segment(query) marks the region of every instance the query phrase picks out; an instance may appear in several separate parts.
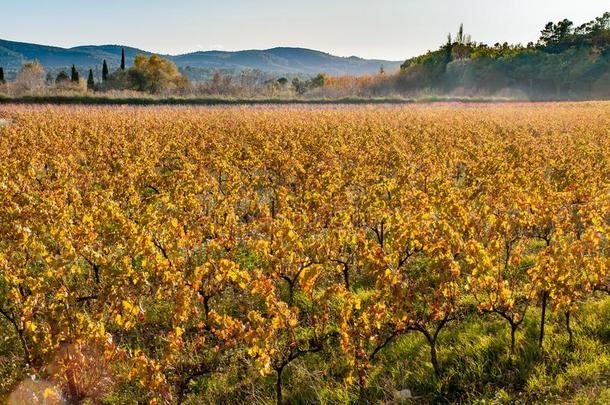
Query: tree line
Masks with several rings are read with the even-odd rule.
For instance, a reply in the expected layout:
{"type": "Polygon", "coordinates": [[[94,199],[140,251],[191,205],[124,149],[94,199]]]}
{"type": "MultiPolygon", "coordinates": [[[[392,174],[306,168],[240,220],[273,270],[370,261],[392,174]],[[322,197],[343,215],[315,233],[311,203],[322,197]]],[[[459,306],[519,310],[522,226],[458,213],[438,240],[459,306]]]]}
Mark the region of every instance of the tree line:
{"type": "Polygon", "coordinates": [[[441,93],[462,92],[473,94],[491,94],[507,90],[517,91],[533,97],[551,98],[606,97],[610,94],[610,12],[576,28],[571,20],[565,19],[556,23],[550,22],[544,27],[537,42],[524,45],[496,44],[492,46],[474,41],[465,34],[462,26],[454,38],[449,35],[447,42],[437,50],[408,60],[401,66],[401,72],[395,79],[395,86],[402,91],[414,91],[428,89],[441,93]]]}
{"type": "Polygon", "coordinates": [[[605,99],[610,97],[610,12],[577,27],[568,19],[557,22],[550,22],[543,28],[537,41],[524,45],[520,44],[498,43],[491,45],[475,42],[461,24],[456,35],[449,34],[445,43],[436,50],[406,60],[397,74],[387,74],[382,67],[377,75],[332,77],[327,77],[322,87],[311,88],[304,92],[305,96],[337,98],[346,97],[406,97],[413,98],[435,96],[476,97],[496,97],[526,99],[605,99]]]}
{"type": "Polygon", "coordinates": [[[128,68],[126,63],[125,48],[121,52],[121,60],[120,65],[116,70],[111,72],[106,60],[103,60],[101,70],[101,81],[96,81],[93,69],[88,69],[87,81],[82,81],[79,70],[73,64],[68,74],[63,69],[54,77],[37,61],[29,62],[24,64],[13,82],[9,83],[4,79],[4,71],[0,66],[0,84],[11,87],[12,92],[18,94],[39,93],[54,88],[58,90],[87,91],[133,90],[143,92],[156,93],[167,93],[176,92],[187,88],[190,84],[187,78],[181,74],[174,63],[157,55],[152,55],[148,57],[144,55],[136,55],[132,66],[128,68]]]}
{"type": "Polygon", "coordinates": [[[54,76],[36,61],[25,63],[17,74],[15,80],[9,83],[4,79],[4,71],[0,66],[0,85],[5,85],[9,92],[16,95],[37,94],[60,91],[97,92],[122,91],[134,91],[155,94],[164,94],[253,97],[264,96],[301,96],[313,90],[322,88],[329,77],[322,73],[310,78],[293,77],[292,80],[265,73],[256,69],[245,69],[237,73],[216,71],[208,81],[193,83],[187,78],[188,68],[183,73],[172,61],[157,55],[135,55],[132,67],[127,67],[125,49],[122,47],[120,66],[112,72],[105,58],[101,65],[101,80],[97,80],[93,69],[89,68],[86,81],[82,81],[79,69],[73,64],[69,72],[62,70],[54,76]]]}

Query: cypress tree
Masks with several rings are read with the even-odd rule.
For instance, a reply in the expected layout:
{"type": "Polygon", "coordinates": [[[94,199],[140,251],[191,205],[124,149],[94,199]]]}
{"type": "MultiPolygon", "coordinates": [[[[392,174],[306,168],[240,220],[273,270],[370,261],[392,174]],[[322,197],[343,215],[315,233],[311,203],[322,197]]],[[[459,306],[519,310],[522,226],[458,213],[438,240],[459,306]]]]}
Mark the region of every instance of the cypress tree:
{"type": "Polygon", "coordinates": [[[79,74],[75,67],[75,65],[73,65],[71,71],[71,81],[77,83],[80,81],[79,74]]]}
{"type": "Polygon", "coordinates": [[[106,60],[103,60],[102,75],[102,81],[105,82],[108,80],[108,76],[109,72],[108,66],[106,60]]]}
{"type": "Polygon", "coordinates": [[[121,70],[123,70],[124,71],[126,66],[125,63],[125,51],[123,47],[122,49],[121,66],[120,65],[121,70]]]}
{"type": "Polygon", "coordinates": [[[93,91],[95,88],[95,84],[94,80],[93,71],[91,68],[89,71],[89,74],[87,82],[87,89],[91,91],[93,91]]]}
{"type": "Polygon", "coordinates": [[[4,84],[5,83],[4,70],[1,66],[0,68],[0,84],[4,84]]]}

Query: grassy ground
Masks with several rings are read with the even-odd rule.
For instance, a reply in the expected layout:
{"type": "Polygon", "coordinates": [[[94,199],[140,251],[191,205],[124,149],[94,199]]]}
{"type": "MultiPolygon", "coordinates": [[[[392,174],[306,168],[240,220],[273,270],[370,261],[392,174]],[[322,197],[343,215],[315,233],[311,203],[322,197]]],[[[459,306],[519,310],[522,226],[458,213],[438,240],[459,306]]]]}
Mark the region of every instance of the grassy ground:
{"type": "MultiPolygon", "coordinates": [[[[605,298],[585,304],[574,321],[575,338],[571,347],[563,322],[563,316],[555,314],[551,317],[543,350],[538,348],[539,318],[533,309],[518,333],[517,350],[515,355],[510,355],[510,340],[508,324],[490,314],[489,322],[473,320],[457,324],[441,334],[439,356],[443,369],[442,375],[437,379],[428,366],[428,348],[421,336],[409,335],[399,341],[384,354],[384,364],[376,373],[373,391],[393,386],[410,389],[423,402],[502,403],[609,403],[610,393],[610,300],[605,298]],[[410,368],[410,363],[419,365],[410,368]]],[[[384,397],[389,397],[392,392],[384,392],[384,397]]]]}
{"type": "MultiPolygon", "coordinates": [[[[306,367],[307,362],[322,363],[328,360],[323,353],[295,363],[287,372],[286,385],[286,398],[289,403],[452,403],[477,404],[535,404],[539,403],[562,404],[610,404],[610,299],[602,295],[595,300],[585,304],[573,320],[574,341],[570,347],[562,315],[552,314],[547,321],[547,332],[543,349],[538,348],[539,308],[533,308],[518,332],[516,354],[510,355],[510,335],[507,323],[492,315],[482,322],[479,316],[447,327],[440,335],[439,354],[442,370],[441,377],[435,377],[429,361],[429,348],[422,335],[411,333],[397,340],[387,348],[380,358],[380,365],[370,372],[370,388],[362,393],[339,386],[323,385],[323,375],[313,375],[308,371],[317,367],[306,367]],[[400,390],[409,390],[412,398],[398,399],[400,390]]],[[[211,394],[222,386],[219,381],[201,381],[201,388],[211,394]]],[[[260,397],[273,398],[272,391],[273,380],[269,379],[261,388],[260,397]]]]}
{"type": "MultiPolygon", "coordinates": [[[[364,403],[409,404],[436,404],[451,403],[476,404],[610,404],[610,298],[602,296],[584,305],[573,320],[574,340],[570,346],[561,315],[552,313],[547,323],[547,333],[544,349],[538,349],[538,308],[533,308],[518,333],[516,354],[511,355],[509,351],[510,340],[507,324],[491,315],[485,320],[474,317],[447,327],[440,335],[439,358],[442,368],[442,375],[436,378],[429,363],[427,342],[418,334],[411,333],[397,340],[386,349],[379,358],[379,366],[370,371],[370,387],[363,393],[338,383],[330,386],[325,374],[332,371],[324,365],[332,363],[333,352],[316,354],[295,362],[285,371],[285,402],[292,404],[324,403],[329,404],[364,403]],[[410,390],[410,397],[400,399],[400,390],[410,390]],[[309,370],[323,370],[314,374],[309,370]]],[[[250,375],[241,380],[236,375],[216,374],[191,382],[189,404],[210,403],[243,403],[274,404],[273,378],[250,375]]],[[[141,393],[131,384],[117,389],[105,402],[109,404],[137,403],[141,393]]],[[[10,381],[18,371],[0,362],[0,377],[10,381]]]]}
{"type": "MultiPolygon", "coordinates": [[[[292,363],[285,372],[285,402],[292,404],[323,403],[328,404],[367,403],[403,404],[605,404],[610,403],[610,298],[604,295],[584,304],[572,321],[574,339],[571,346],[564,325],[564,317],[559,314],[551,314],[546,323],[547,330],[543,349],[538,348],[539,308],[533,308],[517,333],[516,354],[510,355],[510,335],[507,323],[492,315],[485,320],[476,315],[449,326],[441,332],[438,353],[443,373],[439,377],[435,376],[429,361],[429,347],[421,334],[411,333],[396,340],[381,353],[378,366],[369,372],[369,388],[362,392],[337,382],[329,385],[328,373],[341,373],[331,366],[335,353],[330,352],[314,354],[292,363]],[[405,389],[410,391],[409,397],[400,398],[400,390],[405,395],[405,389]]],[[[243,403],[274,404],[273,378],[249,375],[241,381],[235,376],[216,374],[191,382],[189,404],[210,403],[243,403]]],[[[128,398],[137,398],[139,393],[126,385],[125,390],[108,399],[108,403],[122,403],[128,398]]]]}

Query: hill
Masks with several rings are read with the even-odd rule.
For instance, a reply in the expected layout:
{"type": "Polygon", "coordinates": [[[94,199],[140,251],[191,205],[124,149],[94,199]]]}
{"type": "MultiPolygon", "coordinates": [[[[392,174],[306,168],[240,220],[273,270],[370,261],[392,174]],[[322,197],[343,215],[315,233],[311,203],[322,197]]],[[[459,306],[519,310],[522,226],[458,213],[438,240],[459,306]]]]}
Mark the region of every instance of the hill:
{"type": "Polygon", "coordinates": [[[302,48],[278,47],[266,50],[249,50],[233,52],[217,51],[199,52],[171,57],[181,67],[188,66],[200,68],[239,69],[253,68],[266,72],[273,72],[299,74],[314,74],[322,72],[332,75],[359,75],[377,73],[383,64],[385,70],[397,70],[401,62],[378,60],[369,60],[356,57],[339,57],[323,52],[302,48]]]}
{"type": "Polygon", "coordinates": [[[395,76],[395,87],[401,93],[424,91],[436,94],[488,96],[493,95],[523,95],[535,99],[610,98],[610,12],[577,27],[568,18],[555,23],[549,22],[542,31],[539,40],[525,45],[496,44],[492,46],[472,41],[464,32],[462,26],[456,37],[449,36],[448,42],[435,51],[407,60],[401,67],[401,73],[395,76]]]}
{"type": "MultiPolygon", "coordinates": [[[[323,52],[301,48],[279,47],[265,50],[221,51],[196,52],[182,55],[161,55],[174,61],[180,68],[194,70],[218,70],[239,71],[247,69],[257,69],[263,72],[276,74],[311,75],[322,72],[332,75],[359,75],[377,73],[382,65],[386,71],[398,70],[401,62],[380,60],[370,60],[357,57],[339,57],[323,52]]],[[[111,66],[119,66],[122,46],[114,45],[90,46],[80,46],[69,49],[65,48],[2,40],[0,40],[0,65],[11,71],[17,70],[24,62],[37,60],[46,68],[51,70],[64,69],[74,64],[80,69],[98,68],[105,58],[111,66]]],[[[139,53],[148,55],[152,52],[125,46],[126,56],[129,62],[139,53]]]]}

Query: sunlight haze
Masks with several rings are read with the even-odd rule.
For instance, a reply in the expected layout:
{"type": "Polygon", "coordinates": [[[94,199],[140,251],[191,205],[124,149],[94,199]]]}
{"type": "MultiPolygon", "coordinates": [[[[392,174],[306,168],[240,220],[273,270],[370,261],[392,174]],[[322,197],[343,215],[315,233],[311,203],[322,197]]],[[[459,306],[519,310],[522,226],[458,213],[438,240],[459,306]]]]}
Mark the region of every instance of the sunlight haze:
{"type": "Polygon", "coordinates": [[[581,0],[576,8],[570,0],[514,1],[465,0],[460,2],[445,0],[430,1],[396,0],[283,1],[275,0],[262,2],[240,0],[210,1],[185,0],[172,2],[152,0],[90,2],[46,1],[17,2],[0,0],[0,39],[68,47],[82,45],[123,44],[165,54],[177,54],[202,50],[224,50],[265,49],[280,46],[297,46],[325,51],[335,55],[400,60],[434,49],[444,42],[448,31],[455,32],[460,23],[464,23],[466,31],[478,42],[494,43],[507,41],[513,43],[535,41],[546,21],[568,18],[579,24],[588,21],[606,11],[608,4],[598,0],[581,0]]]}

